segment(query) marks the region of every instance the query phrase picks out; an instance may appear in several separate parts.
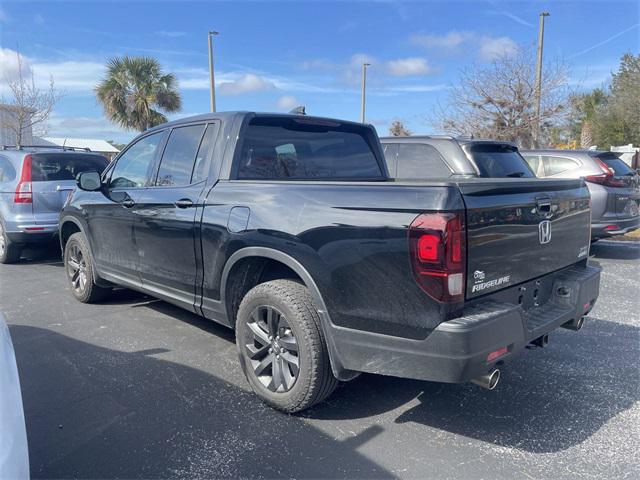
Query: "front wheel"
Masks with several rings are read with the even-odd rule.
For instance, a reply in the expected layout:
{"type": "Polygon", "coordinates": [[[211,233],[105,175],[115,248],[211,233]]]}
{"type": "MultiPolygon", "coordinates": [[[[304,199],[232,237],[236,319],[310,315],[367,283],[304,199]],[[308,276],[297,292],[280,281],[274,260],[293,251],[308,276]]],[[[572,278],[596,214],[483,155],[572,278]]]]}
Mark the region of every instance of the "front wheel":
{"type": "Polygon", "coordinates": [[[101,300],[109,293],[110,289],[98,286],[95,282],[94,272],[94,268],[89,248],[83,234],[79,232],[72,235],[68,240],[65,246],[64,253],[64,263],[65,269],[72,293],[76,299],[83,303],[92,303],[101,300]]]}
{"type": "Polygon", "coordinates": [[[237,318],[236,341],[243,371],[254,392],[266,403],[276,409],[289,413],[299,412],[323,400],[331,394],[339,382],[332,373],[325,339],[321,327],[319,314],[306,287],[292,280],[274,280],[257,286],[248,292],[240,305],[237,318]]]}

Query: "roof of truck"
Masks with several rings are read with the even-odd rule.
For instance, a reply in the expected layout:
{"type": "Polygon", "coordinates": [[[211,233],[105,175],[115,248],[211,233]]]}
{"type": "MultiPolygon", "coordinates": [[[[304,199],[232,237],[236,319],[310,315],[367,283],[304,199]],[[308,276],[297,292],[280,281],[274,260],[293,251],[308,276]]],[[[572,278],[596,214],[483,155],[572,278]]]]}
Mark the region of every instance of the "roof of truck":
{"type": "Polygon", "coordinates": [[[162,124],[151,128],[144,132],[145,133],[170,127],[183,124],[214,120],[228,121],[237,116],[248,115],[265,115],[277,117],[287,117],[296,118],[315,119],[336,122],[343,124],[350,124],[363,125],[360,123],[347,120],[325,117],[316,116],[285,113],[265,112],[241,111],[228,111],[224,112],[213,112],[182,118],[168,122],[162,124]]]}

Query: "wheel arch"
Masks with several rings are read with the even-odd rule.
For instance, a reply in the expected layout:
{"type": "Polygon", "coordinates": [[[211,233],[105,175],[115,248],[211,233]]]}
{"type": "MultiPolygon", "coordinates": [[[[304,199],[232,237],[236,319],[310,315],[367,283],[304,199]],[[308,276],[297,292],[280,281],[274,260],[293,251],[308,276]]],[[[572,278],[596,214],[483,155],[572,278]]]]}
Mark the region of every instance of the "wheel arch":
{"type": "MultiPolygon", "coordinates": [[[[230,275],[236,265],[243,260],[251,258],[270,260],[277,262],[285,266],[298,276],[300,281],[307,287],[321,318],[321,326],[327,346],[333,374],[340,380],[345,381],[355,378],[358,374],[343,368],[338,356],[330,327],[330,319],[325,302],[319,289],[311,274],[298,260],[280,250],[264,247],[245,247],[233,253],[226,263],[222,273],[220,297],[225,304],[225,308],[229,309],[232,305],[227,305],[227,297],[229,285],[230,275]]],[[[229,316],[230,322],[235,323],[232,312],[229,316]]]]}

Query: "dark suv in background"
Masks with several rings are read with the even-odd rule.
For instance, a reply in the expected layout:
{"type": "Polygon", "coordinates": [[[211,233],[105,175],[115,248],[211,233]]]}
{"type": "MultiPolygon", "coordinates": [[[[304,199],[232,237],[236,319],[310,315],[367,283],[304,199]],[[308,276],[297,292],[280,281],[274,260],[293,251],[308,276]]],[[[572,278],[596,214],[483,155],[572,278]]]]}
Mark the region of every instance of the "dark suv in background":
{"type": "Polygon", "coordinates": [[[86,151],[68,148],[36,147],[4,147],[0,152],[0,263],[9,263],[19,260],[23,247],[28,244],[44,242],[52,240],[58,231],[59,214],[68,196],[75,187],[77,174],[87,171],[103,172],[109,162],[104,156],[86,151]]]}
{"type": "Polygon", "coordinates": [[[534,174],[518,151],[517,146],[509,142],[461,138],[443,135],[430,135],[432,136],[382,137],[381,139],[390,176],[402,180],[421,180],[435,178],[446,178],[455,176],[497,178],[511,177],[518,178],[534,178],[534,174]]]}
{"type": "Polygon", "coordinates": [[[596,240],[602,238],[627,233],[640,227],[639,205],[640,201],[640,176],[618,157],[618,153],[593,150],[530,150],[521,152],[524,157],[538,177],[563,178],[584,178],[590,191],[592,206],[592,239],[596,240]]]}

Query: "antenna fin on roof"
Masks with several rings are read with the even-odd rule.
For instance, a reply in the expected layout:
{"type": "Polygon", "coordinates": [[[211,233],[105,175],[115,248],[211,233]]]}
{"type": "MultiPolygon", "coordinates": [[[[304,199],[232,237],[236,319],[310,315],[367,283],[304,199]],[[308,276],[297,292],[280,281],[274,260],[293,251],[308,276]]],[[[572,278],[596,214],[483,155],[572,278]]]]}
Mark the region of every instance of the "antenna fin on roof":
{"type": "Polygon", "coordinates": [[[289,114],[306,115],[306,113],[305,106],[299,106],[289,111],[289,114]]]}

